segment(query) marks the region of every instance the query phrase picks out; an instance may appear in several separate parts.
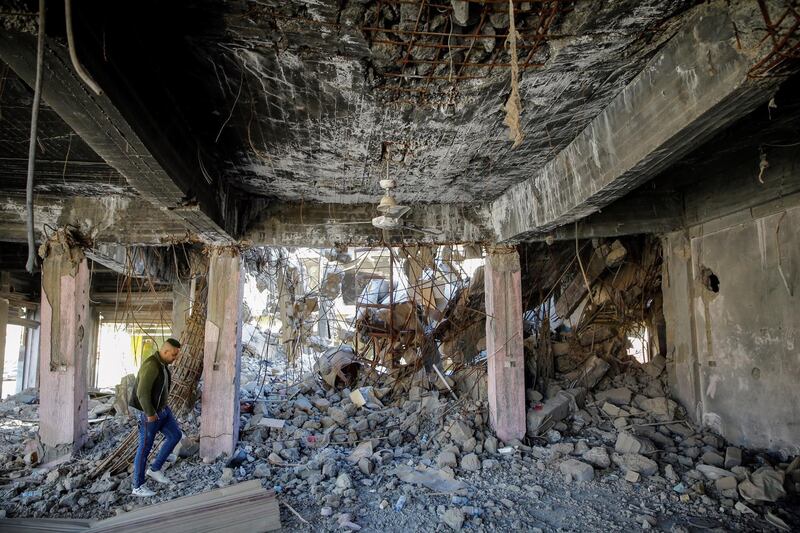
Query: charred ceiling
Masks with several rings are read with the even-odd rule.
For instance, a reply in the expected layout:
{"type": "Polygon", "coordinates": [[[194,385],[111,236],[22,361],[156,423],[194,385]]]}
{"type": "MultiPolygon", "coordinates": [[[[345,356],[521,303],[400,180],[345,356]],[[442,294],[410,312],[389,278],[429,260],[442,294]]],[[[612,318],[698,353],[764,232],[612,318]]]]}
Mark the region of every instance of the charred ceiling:
{"type": "MultiPolygon", "coordinates": [[[[538,168],[574,137],[641,68],[661,42],[670,35],[671,22],[691,3],[684,0],[636,2],[515,2],[522,80],[524,145],[512,151],[506,139],[502,107],[508,95],[508,53],[503,45],[508,31],[508,8],[504,2],[381,2],[115,2],[81,2],[76,10],[79,53],[83,62],[146,140],[149,148],[188,191],[186,201],[191,202],[195,179],[230,203],[242,203],[239,192],[277,200],[334,203],[373,202],[381,193],[376,181],[387,172],[398,181],[398,199],[407,202],[476,203],[494,197],[538,168]]],[[[54,4],[48,33],[55,39],[63,38],[63,15],[54,4]]],[[[227,216],[239,216],[228,207],[221,205],[227,216]]]]}
{"type": "MultiPolygon", "coordinates": [[[[357,205],[360,213],[381,198],[380,178],[393,177],[397,201],[405,205],[450,204],[455,208],[480,211],[505,192],[537,174],[607,110],[666,47],[699,7],[694,0],[561,0],[513,1],[520,71],[523,142],[516,150],[508,140],[503,105],[509,97],[511,59],[506,43],[511,24],[507,1],[357,0],[324,2],[255,0],[158,2],[154,0],[109,2],[87,0],[74,4],[77,55],[105,92],[98,98],[76,83],[61,93],[62,108],[44,99],[36,176],[37,212],[49,223],[61,223],[93,197],[99,200],[92,212],[121,211],[146,233],[122,242],[157,242],[159,226],[167,238],[221,235],[240,239],[263,216],[299,210],[302,225],[304,204],[315,204],[330,211],[357,205]],[[150,222],[135,220],[139,205],[155,204],[150,222]],[[87,113],[93,118],[91,136],[78,127],[87,113]]],[[[9,199],[0,211],[0,222],[19,223],[31,97],[29,78],[7,61],[1,65],[0,120],[0,159],[9,199]]],[[[4,28],[3,53],[24,57],[23,68],[35,58],[36,2],[29,0],[5,0],[0,18],[4,28]]],[[[48,4],[47,74],[58,84],[71,68],[66,53],[63,4],[48,4]]],[[[745,16],[777,43],[794,31],[776,10],[771,23],[761,22],[757,4],[745,16]]],[[[117,227],[106,236],[124,235],[117,227]]],[[[789,52],[775,44],[781,58],[789,52]]]]}
{"type": "Polygon", "coordinates": [[[315,201],[333,203],[372,202],[381,196],[377,182],[386,172],[398,181],[398,200],[409,202],[475,203],[492,198],[534,171],[573,138],[641,68],[669,31],[669,22],[685,8],[688,2],[629,2],[608,7],[599,2],[519,2],[520,60],[524,69],[519,91],[526,106],[523,113],[524,144],[513,152],[506,138],[502,108],[509,91],[508,55],[503,46],[508,16],[501,3],[466,3],[466,16],[455,13],[449,2],[384,2],[333,3],[263,2],[231,4],[225,16],[225,34],[221,40],[202,39],[219,77],[219,92],[228,105],[217,110],[220,142],[227,142],[225,178],[250,192],[289,201],[315,201]]]}

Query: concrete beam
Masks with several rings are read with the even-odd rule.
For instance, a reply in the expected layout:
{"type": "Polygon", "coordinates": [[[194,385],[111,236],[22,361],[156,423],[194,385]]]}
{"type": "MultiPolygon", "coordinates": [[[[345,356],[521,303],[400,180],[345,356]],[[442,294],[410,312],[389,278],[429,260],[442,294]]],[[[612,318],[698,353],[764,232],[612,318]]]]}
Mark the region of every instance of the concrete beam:
{"type": "MultiPolygon", "coordinates": [[[[103,197],[61,197],[37,195],[34,206],[36,239],[45,239],[45,227],[72,227],[95,242],[106,242],[122,244],[160,244],[192,240],[184,224],[170,216],[168,212],[156,209],[148,202],[140,198],[107,196],[103,197]]],[[[25,215],[26,211],[24,196],[9,195],[0,197],[0,241],[26,242],[25,215]]]]}
{"type": "Polygon", "coordinates": [[[515,248],[490,248],[485,262],[486,324],[486,333],[489,411],[491,425],[500,440],[507,442],[514,439],[523,439],[526,431],[526,419],[522,317],[521,276],[519,255],[515,248]]]}
{"type": "MultiPolygon", "coordinates": [[[[382,231],[371,225],[372,217],[378,216],[374,204],[293,204],[274,204],[267,207],[245,231],[244,240],[256,245],[305,246],[330,246],[337,243],[356,245],[374,245],[383,239],[382,231]]],[[[460,242],[494,242],[494,236],[488,224],[488,215],[482,207],[451,204],[418,204],[402,219],[409,227],[388,232],[386,237],[393,245],[407,242],[445,243],[460,242]]]]}
{"type": "MultiPolygon", "coordinates": [[[[110,86],[110,79],[101,72],[93,73],[105,90],[100,96],[90,92],[76,74],[70,62],[67,50],[57,42],[46,38],[43,77],[43,99],[90,147],[112,167],[118,171],[141,196],[170,219],[179,221],[191,233],[201,240],[214,243],[226,243],[232,240],[226,230],[217,194],[200,176],[175,171],[176,162],[165,146],[170,142],[162,137],[147,138],[139,133],[145,129],[142,125],[156,123],[140,102],[137,108],[128,108],[126,116],[109,97],[112,93],[121,98],[125,96],[126,104],[139,101],[123,87],[110,86]],[[160,144],[161,160],[154,155],[155,144],[160,144]]],[[[35,83],[36,39],[34,35],[5,30],[0,33],[0,58],[6,63],[31,87],[35,83]]]]}
{"type": "Polygon", "coordinates": [[[92,249],[84,251],[89,259],[95,262],[107,267],[113,271],[132,277],[150,279],[153,283],[170,284],[175,276],[175,261],[168,247],[158,250],[152,247],[133,246],[127,247],[121,245],[105,243],[98,243],[92,249]]]}
{"type": "Polygon", "coordinates": [[[62,229],[46,244],[47,248],[42,267],[41,331],[39,378],[40,403],[39,414],[39,435],[45,450],[45,461],[78,450],[85,443],[88,432],[87,364],[89,316],[89,290],[90,278],[87,260],[80,249],[70,246],[62,229]]]}
{"type": "Polygon", "coordinates": [[[222,454],[231,455],[237,444],[239,429],[239,388],[242,342],[241,337],[242,327],[241,320],[244,274],[242,258],[236,249],[212,248],[209,257],[207,311],[203,368],[203,386],[201,410],[200,445],[200,456],[211,460],[222,454]]]}
{"type": "Polygon", "coordinates": [[[719,131],[770,98],[781,78],[750,79],[747,73],[764,52],[755,35],[763,22],[749,2],[724,2],[720,0],[698,6],[688,13],[681,29],[649,63],[646,67],[569,145],[529,179],[512,187],[491,203],[492,225],[499,242],[526,240],[530,234],[545,233],[591,214],[648,180],[719,131]],[[737,46],[737,40],[750,40],[742,46],[737,46]]]}
{"type": "MultiPolygon", "coordinates": [[[[616,201],[599,211],[579,221],[542,233],[532,233],[527,236],[526,241],[541,241],[552,237],[555,241],[580,239],[607,238],[640,234],[655,234],[675,231],[685,225],[684,194],[671,190],[653,189],[645,191],[636,191],[616,201]]],[[[649,184],[643,188],[649,188],[649,184]]]]}

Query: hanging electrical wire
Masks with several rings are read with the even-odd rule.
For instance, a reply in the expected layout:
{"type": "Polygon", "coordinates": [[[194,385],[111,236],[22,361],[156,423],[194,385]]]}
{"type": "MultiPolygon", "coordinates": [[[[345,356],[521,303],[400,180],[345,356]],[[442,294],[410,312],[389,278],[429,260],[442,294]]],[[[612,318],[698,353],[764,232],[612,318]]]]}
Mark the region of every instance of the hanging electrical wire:
{"type": "Polygon", "coordinates": [[[27,226],[28,255],[25,269],[32,274],[35,268],[36,258],[34,228],[33,193],[35,160],[36,144],[38,125],[38,118],[41,96],[45,27],[45,0],[39,0],[38,34],[37,47],[36,72],[31,119],[31,128],[29,146],[26,191],[27,226]]]}
{"type": "Polygon", "coordinates": [[[66,30],[70,59],[77,74],[90,89],[98,96],[103,93],[99,86],[83,67],[77,56],[72,20],[71,0],[65,0],[65,10],[66,30]]]}

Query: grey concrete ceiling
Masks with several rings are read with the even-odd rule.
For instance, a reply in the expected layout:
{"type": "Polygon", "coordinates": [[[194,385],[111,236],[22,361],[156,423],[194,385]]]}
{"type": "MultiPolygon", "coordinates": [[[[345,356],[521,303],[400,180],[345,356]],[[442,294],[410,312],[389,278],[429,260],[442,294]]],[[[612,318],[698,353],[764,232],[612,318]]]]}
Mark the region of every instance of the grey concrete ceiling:
{"type": "MultiPolygon", "coordinates": [[[[385,86],[398,83],[397,59],[431,56],[421,44],[472,42],[456,35],[474,33],[480,26],[481,4],[470,3],[472,19],[465,27],[447,23],[448,9],[393,2],[228,2],[220,34],[188,37],[213,65],[218,79],[207,82],[221,93],[224,106],[209,110],[220,126],[219,141],[227,147],[223,171],[225,179],[248,192],[288,201],[313,201],[329,203],[375,202],[381,195],[377,182],[387,171],[384,159],[387,147],[391,155],[388,174],[396,179],[401,202],[474,203],[491,199],[537,170],[578,134],[636,74],[670,31],[672,21],[690,2],[657,0],[609,2],[584,0],[563,3],[532,59],[545,65],[522,71],[520,90],[524,107],[522,125],[526,138],[521,146],[512,150],[501,110],[509,92],[509,68],[493,68],[486,78],[448,81],[449,61],[446,48],[437,59],[445,63],[438,68],[417,64],[402,71],[409,76],[435,75],[428,83],[413,78],[402,87],[427,90],[428,94],[388,92],[385,86]],[[403,32],[419,14],[418,30],[433,34],[416,37],[403,32]],[[402,46],[371,43],[368,39],[407,42],[402,46]],[[388,28],[383,32],[369,32],[372,27],[388,28]],[[452,29],[456,38],[441,37],[452,29]]],[[[488,69],[478,67],[459,69],[458,64],[506,64],[509,60],[499,37],[488,54],[480,38],[466,61],[463,50],[453,60],[463,77],[485,76],[488,69]]],[[[530,46],[543,14],[555,2],[518,2],[519,29],[530,46]]],[[[504,4],[489,3],[486,9],[507,10],[504,4]]],[[[498,22],[496,34],[508,32],[498,22]]]]}
{"type": "MultiPolygon", "coordinates": [[[[149,243],[219,236],[274,242],[291,232],[301,241],[312,231],[338,241],[374,231],[369,222],[381,193],[378,182],[387,173],[398,181],[398,200],[410,204],[437,204],[410,214],[417,227],[440,229],[440,239],[492,240],[485,214],[501,194],[535,176],[610,107],[626,104],[623,89],[647,82],[647,69],[670,47],[664,46],[692,17],[694,0],[545,0],[515,3],[520,45],[523,144],[514,150],[508,138],[502,107],[510,92],[509,54],[504,49],[506,1],[395,0],[289,1],[261,0],[187,0],[179,2],[86,0],[75,14],[79,57],[105,90],[101,98],[88,93],[65,58],[63,4],[48,5],[47,81],[37,172],[37,219],[53,225],[79,222],[94,228],[99,241],[149,243]],[[452,3],[469,11],[452,13],[452,3]]],[[[21,80],[32,83],[34,0],[1,0],[0,22],[8,33],[0,39],[3,57],[14,64],[10,70],[2,64],[0,148],[4,186],[0,204],[0,241],[23,238],[24,165],[31,91],[21,80]]],[[[764,25],[754,3],[734,2],[750,30],[764,25]]],[[[711,1],[719,12],[729,4],[711,1]]]]}

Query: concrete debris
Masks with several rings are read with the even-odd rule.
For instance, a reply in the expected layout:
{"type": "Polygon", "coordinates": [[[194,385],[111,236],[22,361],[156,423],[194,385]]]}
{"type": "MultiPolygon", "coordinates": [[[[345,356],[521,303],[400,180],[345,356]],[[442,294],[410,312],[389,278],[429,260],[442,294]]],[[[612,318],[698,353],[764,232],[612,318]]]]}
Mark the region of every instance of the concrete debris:
{"type": "Polygon", "coordinates": [[[723,467],[725,462],[724,458],[719,454],[713,451],[708,451],[701,456],[701,461],[706,464],[719,467],[723,467]]]}
{"type": "Polygon", "coordinates": [[[266,417],[262,417],[258,422],[258,425],[264,427],[277,429],[281,429],[285,426],[286,422],[285,420],[266,417]]]}
{"type": "Polygon", "coordinates": [[[455,453],[451,451],[441,451],[436,460],[437,466],[441,468],[444,467],[457,467],[458,463],[455,453]]]}
{"type": "Polygon", "coordinates": [[[786,492],[783,485],[785,477],[784,472],[768,466],[764,466],[747,476],[747,478],[738,485],[739,494],[749,503],[755,503],[774,502],[786,496],[786,492]]]}
{"type": "Polygon", "coordinates": [[[465,518],[464,512],[460,509],[456,508],[448,508],[441,516],[441,521],[445,524],[451,529],[455,531],[461,531],[465,518]]]}
{"type": "Polygon", "coordinates": [[[559,468],[562,473],[566,475],[569,479],[577,481],[588,481],[594,479],[594,470],[591,465],[588,464],[575,459],[568,459],[560,464],[559,468]]]}
{"type": "Polygon", "coordinates": [[[346,386],[354,382],[360,368],[360,364],[355,359],[355,354],[352,348],[346,345],[342,345],[329,349],[318,358],[315,368],[329,387],[336,387],[337,385],[346,386]]]}
{"type": "Polygon", "coordinates": [[[624,472],[633,471],[646,476],[650,476],[658,472],[658,466],[656,462],[642,455],[635,453],[616,454],[612,454],[612,461],[620,467],[624,472]]]}
{"type": "Polygon", "coordinates": [[[662,373],[666,366],[667,361],[665,357],[660,354],[656,354],[650,361],[643,366],[644,371],[653,379],[658,378],[662,373]]]}
{"type": "Polygon", "coordinates": [[[337,489],[349,489],[353,487],[353,483],[351,477],[346,473],[340,473],[336,480],[335,485],[337,489]]]}
{"type": "Polygon", "coordinates": [[[603,469],[608,468],[611,464],[611,460],[605,447],[601,447],[594,447],[583,453],[582,458],[589,463],[599,468],[603,469]]]}
{"type": "Polygon", "coordinates": [[[584,362],[581,368],[571,373],[566,375],[566,379],[588,389],[593,389],[610,368],[609,363],[597,356],[592,356],[584,362]]]}
{"type": "Polygon", "coordinates": [[[481,468],[481,464],[480,460],[477,455],[473,453],[469,453],[462,458],[460,466],[463,470],[472,471],[479,471],[481,468]]]}
{"type": "MultiPolygon", "coordinates": [[[[356,362],[352,351],[344,345],[318,356],[316,371],[289,379],[287,370],[246,354],[242,359],[242,400],[241,431],[236,463],[226,467],[227,457],[205,463],[198,458],[198,408],[180,419],[185,436],[166,472],[176,481],[169,494],[159,493],[157,499],[188,495],[222,486],[226,491],[253,478],[291,504],[319,531],[396,530],[400,524],[410,530],[534,531],[575,528],[559,516],[564,508],[576,509],[592,530],[658,528],[662,515],[673,517],[705,515],[733,530],[749,528],[754,519],[746,502],[761,509],[793,491],[800,470],[761,467],[770,463],[765,455],[729,446],[719,436],[688,423],[685,411],[668,397],[666,359],[656,354],[644,365],[625,358],[627,347],[613,327],[549,331],[559,359],[570,359],[567,372],[539,376],[526,392],[526,438],[502,443],[492,431],[485,397],[473,397],[458,389],[456,401],[447,390],[437,391],[442,378],[422,372],[396,377],[395,373],[377,374],[356,362]],[[618,511],[602,518],[583,505],[589,493],[618,511]],[[619,507],[619,502],[636,501],[656,513],[619,507]],[[575,482],[564,489],[564,477],[575,482]]],[[[91,444],[72,461],[38,472],[35,462],[43,453],[33,442],[23,445],[34,434],[30,426],[3,432],[10,442],[0,444],[0,458],[5,466],[3,507],[10,515],[102,518],[133,509],[129,473],[88,480],[87,473],[132,425],[126,416],[118,416],[91,426],[91,444]]],[[[36,420],[37,406],[18,399],[0,402],[0,414],[10,420],[36,420]]],[[[125,408],[110,395],[92,406],[95,413],[110,413],[125,408]]],[[[528,354],[537,352],[547,341],[547,332],[537,344],[526,338],[528,354]]],[[[622,281],[633,248],[616,267],[622,281]]],[[[446,314],[448,307],[432,297],[432,307],[446,314]]],[[[462,382],[459,375],[445,375],[456,384],[462,382]]],[[[474,350],[457,347],[462,356],[474,350]]]]}
{"type": "Polygon", "coordinates": [[[742,453],[741,449],[736,447],[728,446],[726,449],[724,462],[723,466],[727,469],[731,469],[734,467],[740,466],[742,463],[742,453]]]}
{"type": "Polygon", "coordinates": [[[639,408],[651,414],[656,421],[665,422],[671,421],[674,419],[674,415],[677,405],[674,401],[664,397],[650,398],[641,397],[634,401],[635,405],[639,408]]]}
{"type": "Polygon", "coordinates": [[[626,431],[622,431],[618,434],[615,446],[615,452],[622,454],[633,453],[631,454],[649,453],[655,451],[655,445],[647,438],[637,437],[626,431]]]}
{"type": "Polygon", "coordinates": [[[348,458],[351,463],[359,463],[363,459],[367,459],[372,456],[373,452],[372,442],[369,440],[361,443],[353,449],[348,458]]]}
{"type": "Polygon", "coordinates": [[[374,408],[381,408],[384,406],[377,397],[372,387],[364,387],[353,390],[350,394],[350,399],[356,407],[370,406],[374,408]]]}
{"type": "Polygon", "coordinates": [[[457,491],[465,487],[465,484],[461,481],[456,480],[446,474],[443,470],[430,468],[424,468],[419,470],[415,470],[404,466],[398,466],[394,472],[397,477],[404,482],[423,486],[437,492],[442,492],[449,493],[457,491]]]}
{"type": "Polygon", "coordinates": [[[639,482],[641,478],[641,474],[638,472],[634,470],[629,470],[625,472],[625,474],[624,479],[629,482],[632,483],[637,483],[639,482]]]}
{"type": "Polygon", "coordinates": [[[733,473],[724,469],[710,465],[698,464],[695,468],[704,475],[708,480],[714,481],[720,478],[732,476],[735,477],[733,473]]]}
{"type": "Polygon", "coordinates": [[[624,406],[630,403],[632,396],[632,391],[626,387],[619,387],[601,391],[595,394],[595,400],[598,402],[608,402],[616,406],[624,406]]]}
{"type": "Polygon", "coordinates": [[[627,250],[626,249],[619,240],[614,240],[604,253],[604,257],[607,268],[615,268],[619,266],[625,258],[627,254],[627,250]]]}
{"type": "Polygon", "coordinates": [[[533,437],[538,436],[545,432],[558,422],[565,419],[571,414],[577,412],[583,404],[585,396],[585,389],[581,387],[560,391],[553,397],[549,399],[542,405],[536,405],[527,411],[527,435],[533,437]]]}

